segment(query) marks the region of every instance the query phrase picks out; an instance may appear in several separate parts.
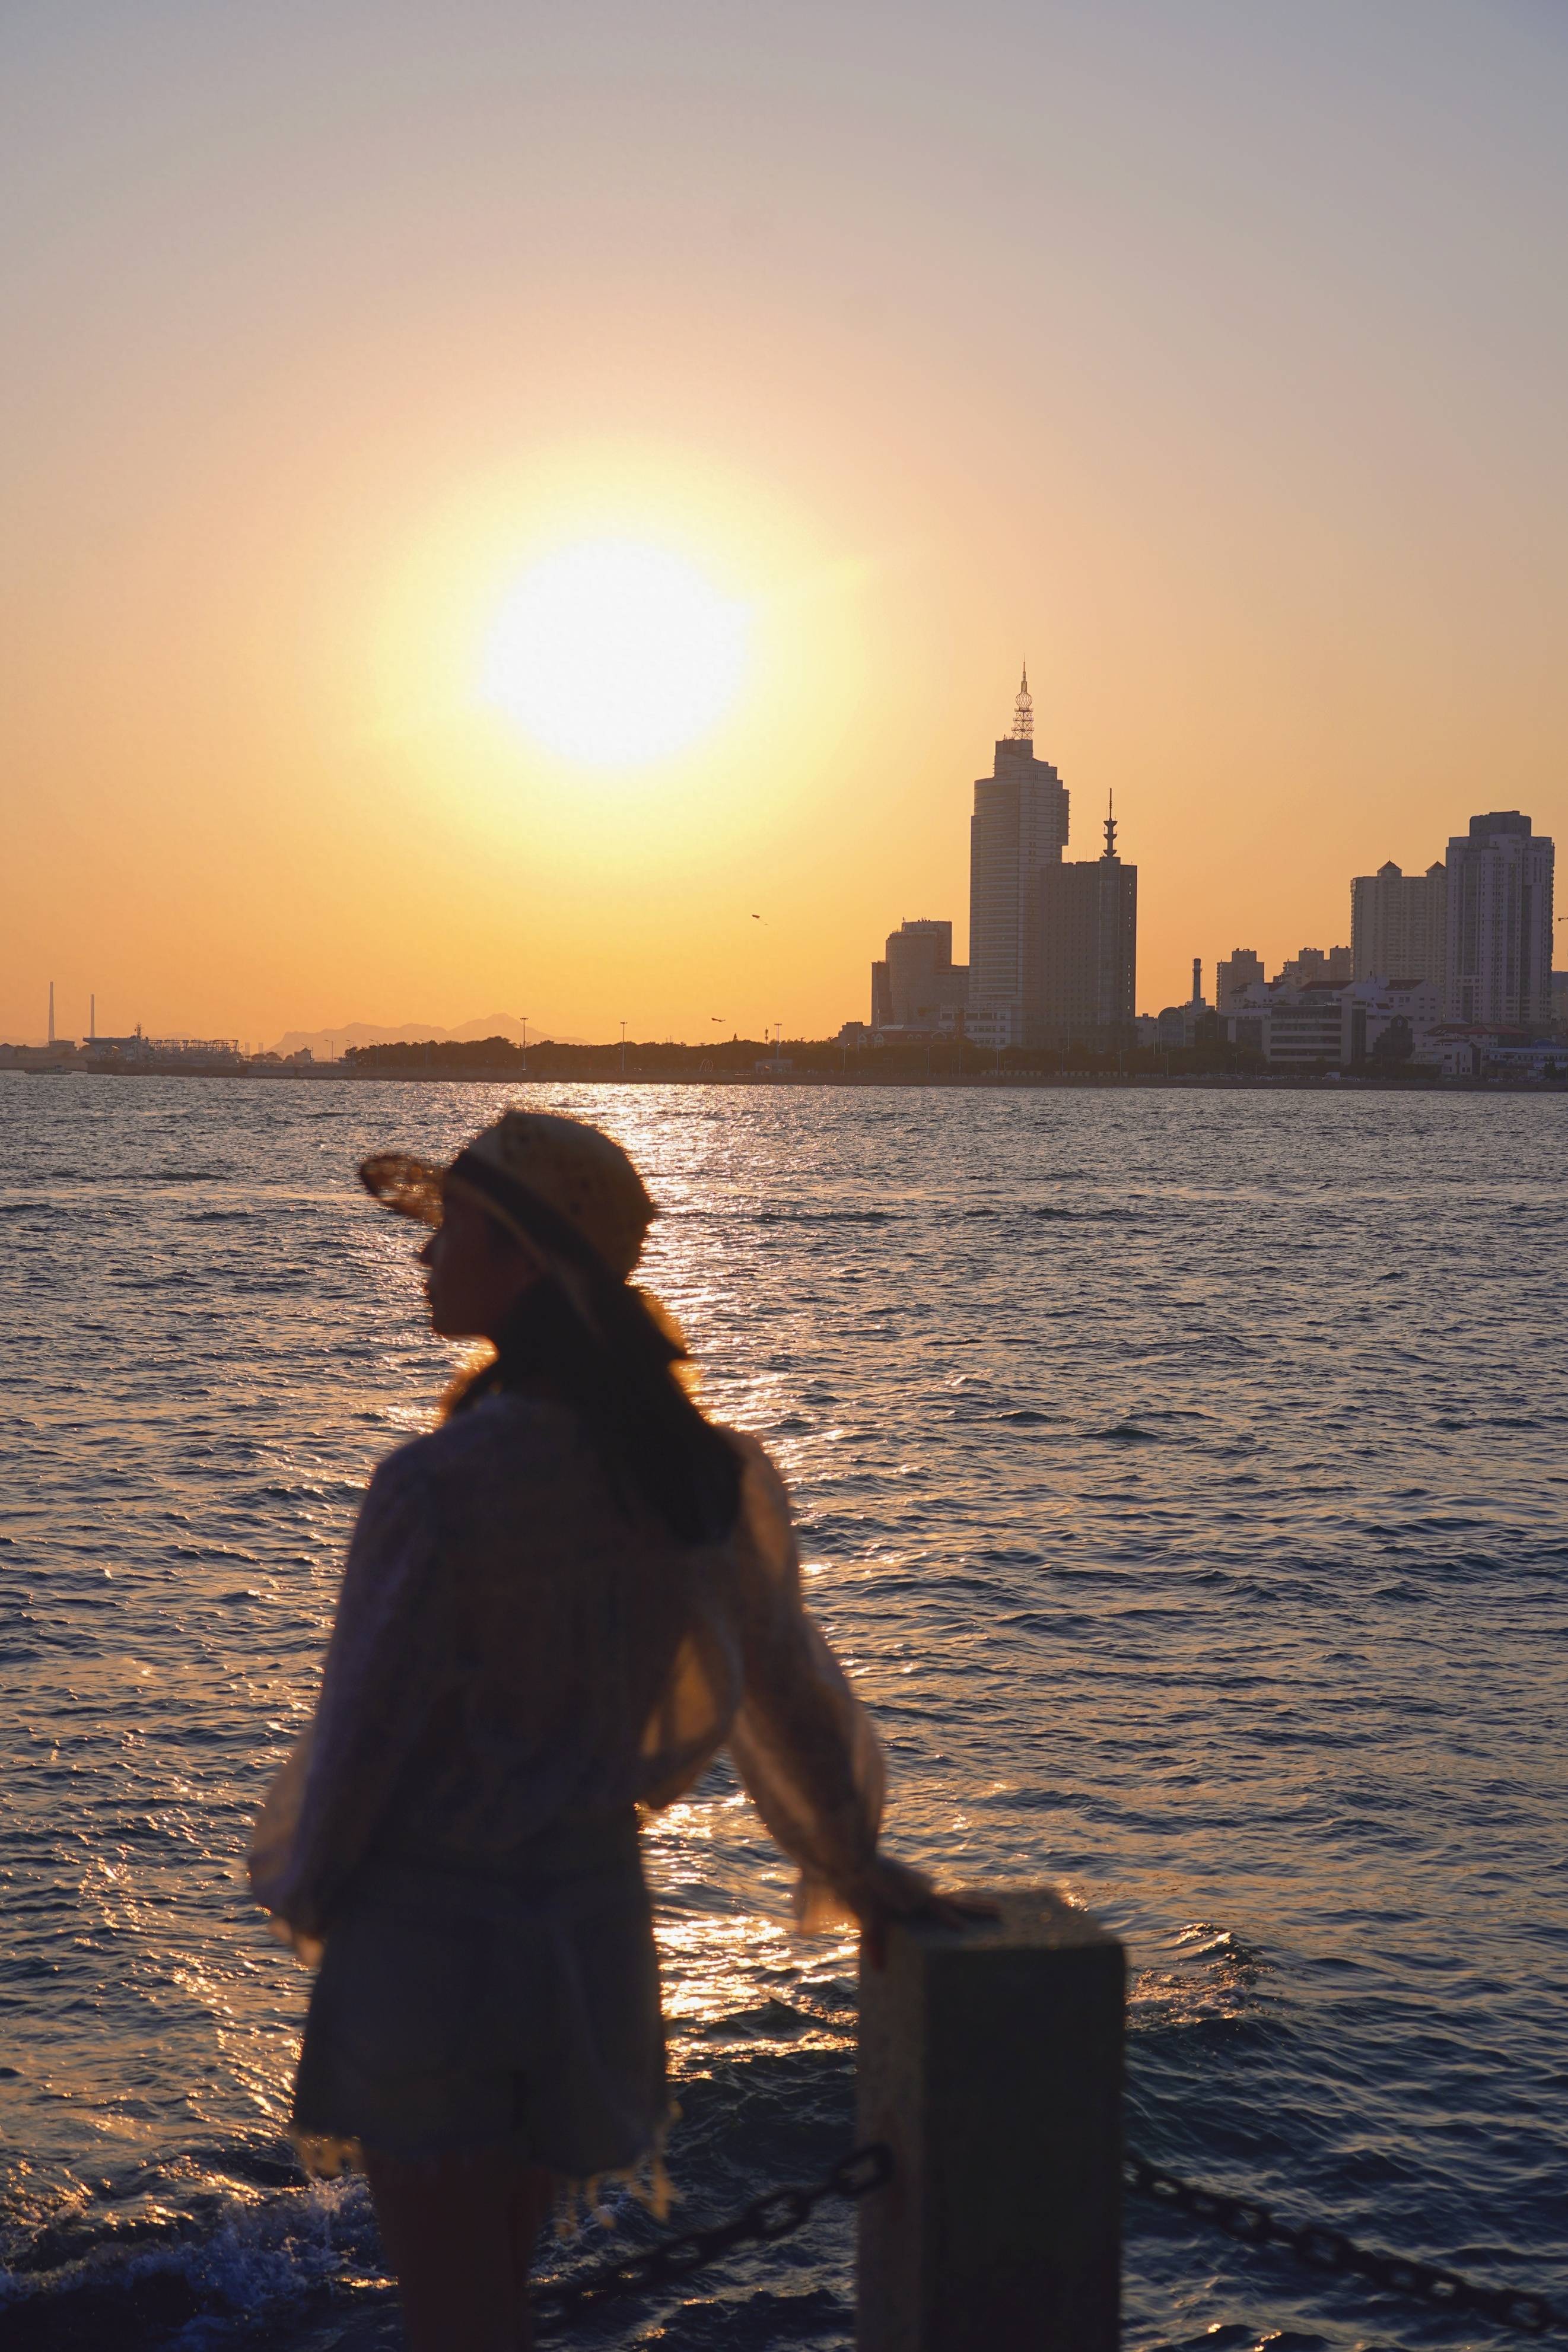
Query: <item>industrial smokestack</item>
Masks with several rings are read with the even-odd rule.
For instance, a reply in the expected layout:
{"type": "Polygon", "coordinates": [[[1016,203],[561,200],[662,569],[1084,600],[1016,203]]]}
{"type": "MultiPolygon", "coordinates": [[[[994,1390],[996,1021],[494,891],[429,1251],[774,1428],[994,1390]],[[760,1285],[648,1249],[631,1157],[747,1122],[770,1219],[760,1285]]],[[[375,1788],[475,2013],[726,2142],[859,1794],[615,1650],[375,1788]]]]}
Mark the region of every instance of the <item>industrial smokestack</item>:
{"type": "Polygon", "coordinates": [[[1201,957],[1194,957],[1192,966],[1192,1001],[1195,1005],[1202,1001],[1201,957]]]}

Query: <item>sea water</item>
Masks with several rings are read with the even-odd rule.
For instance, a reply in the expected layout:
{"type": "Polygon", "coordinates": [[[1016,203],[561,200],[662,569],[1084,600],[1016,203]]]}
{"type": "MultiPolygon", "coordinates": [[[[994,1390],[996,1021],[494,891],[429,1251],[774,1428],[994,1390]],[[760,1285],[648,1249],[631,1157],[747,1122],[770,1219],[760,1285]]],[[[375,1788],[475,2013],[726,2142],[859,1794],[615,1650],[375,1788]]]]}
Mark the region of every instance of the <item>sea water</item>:
{"type": "MultiPolygon", "coordinates": [[[[1155,2160],[1391,2247],[1563,2295],[1568,1779],[1562,1736],[1568,1552],[1567,1107],[1557,1098],[1192,1091],[548,1087],[525,1098],[601,1120],[634,1152],[660,1207],[646,1274],[685,1321],[716,1412],[762,1436],[793,1484],[810,1597],[880,1725],[892,1766],[891,1845],[952,1882],[1051,1880],[1125,1935],[1131,1960],[1129,2139],[1155,2160]]],[[[345,1541],[367,1472],[427,1420],[451,1359],[423,1330],[411,1233],[359,1194],[353,1166],[372,1147],[448,1154],[507,1097],[466,1086],[3,1078],[4,1414],[1,2085],[6,2136],[0,2338],[17,2346],[299,2346],[395,2336],[363,2188],[301,2185],[283,2130],[307,1979],[251,1909],[235,1874],[261,1790],[308,1710],[345,1541]]],[[[649,1836],[681,2116],[671,2159],[691,2220],[821,2169],[852,2134],[853,1947],[790,1936],[787,1867],[720,1767],[649,1836]]],[[[1127,2215],[1126,2342],[1135,2347],[1493,2345],[1489,2326],[1432,2317],[1134,2207],[1127,2215]]],[[[831,2208],[805,2233],[597,2324],[592,2343],[846,2347],[852,2329],[852,2222],[831,2208]]],[[[547,2269],[626,2242],[593,2227],[547,2269]]]]}

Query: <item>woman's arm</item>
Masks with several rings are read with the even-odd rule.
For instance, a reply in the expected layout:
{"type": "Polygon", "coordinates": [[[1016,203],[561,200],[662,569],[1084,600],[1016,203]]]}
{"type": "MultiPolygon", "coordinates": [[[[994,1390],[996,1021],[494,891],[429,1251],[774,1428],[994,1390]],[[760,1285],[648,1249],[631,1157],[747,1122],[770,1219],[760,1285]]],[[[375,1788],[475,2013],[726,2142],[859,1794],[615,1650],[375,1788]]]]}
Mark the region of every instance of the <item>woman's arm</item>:
{"type": "Polygon", "coordinates": [[[996,1914],[990,1902],[941,1894],[925,1874],[877,1850],[886,1779],[881,1748],[869,1717],[801,1600],[798,1554],[784,1484],[759,1444],[741,1439],[746,1471],[737,1550],[742,1557],[744,1695],[728,1741],[743,1781],[771,1832],[802,1867],[795,1914],[808,1930],[853,1917],[862,1927],[865,1952],[875,1968],[883,1964],[887,1930],[894,1921],[919,1918],[953,1928],[996,1914]]]}
{"type": "Polygon", "coordinates": [[[873,1724],[801,1600],[799,1556],[783,1484],[760,1445],[742,1440],[746,1464],[737,1549],[742,1584],[740,1628],[745,1691],[729,1735],[729,1746],[743,1781],[772,1834],[802,1868],[795,1906],[802,1924],[811,1927],[848,1915],[863,1917],[890,1874],[915,1895],[927,1887],[924,1878],[876,1855],[886,1780],[881,1749],[873,1724]]]}
{"type": "Polygon", "coordinates": [[[251,1885],[258,1899],[301,1938],[319,1937],[336,1895],[364,1855],[440,1686],[448,1645],[434,1493],[420,1444],[389,1456],[372,1477],[351,1538],[304,1770],[297,1819],[287,1837],[277,1836],[275,1808],[268,1835],[252,1846],[251,1885]]]}

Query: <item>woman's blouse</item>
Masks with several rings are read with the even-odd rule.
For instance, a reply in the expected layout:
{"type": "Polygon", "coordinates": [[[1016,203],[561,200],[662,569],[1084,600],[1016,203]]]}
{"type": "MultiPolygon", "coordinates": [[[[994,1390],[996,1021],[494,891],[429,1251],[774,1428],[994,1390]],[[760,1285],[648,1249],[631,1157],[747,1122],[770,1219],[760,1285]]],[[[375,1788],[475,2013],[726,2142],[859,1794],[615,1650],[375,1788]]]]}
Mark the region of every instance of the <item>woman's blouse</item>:
{"type": "Polygon", "coordinates": [[[758,1444],[735,1435],[744,1464],[741,1512],[732,1537],[710,1548],[684,1546],[633,1499],[617,1496],[569,1408],[533,1396],[499,1392],[392,1454],[373,1475],[351,1540],[312,1729],[274,1782],[252,1846],[251,1886],[303,1950],[319,1939],[359,1867],[374,1858],[490,1874],[526,1868],[529,1844],[564,1822],[674,1800],[726,1744],[768,1829],[801,1868],[796,1915],[810,1927],[846,1912],[874,1853],[884,1787],[881,1752],[867,1717],[801,1601],[799,1560],[783,1484],[758,1444]]]}

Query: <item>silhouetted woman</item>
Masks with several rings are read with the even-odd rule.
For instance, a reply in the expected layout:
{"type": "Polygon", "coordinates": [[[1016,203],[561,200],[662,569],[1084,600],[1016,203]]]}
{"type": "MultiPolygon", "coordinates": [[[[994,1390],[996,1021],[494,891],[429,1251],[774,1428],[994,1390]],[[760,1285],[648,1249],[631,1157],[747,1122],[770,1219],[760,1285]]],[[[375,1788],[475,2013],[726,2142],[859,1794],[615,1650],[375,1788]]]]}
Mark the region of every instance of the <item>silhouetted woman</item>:
{"type": "Polygon", "coordinates": [[[653,1210],[631,1160],[607,1136],[571,1119],[511,1110],[442,1168],[391,1154],[366,1161],[361,1179],[386,1206],[434,1228],[423,1249],[434,1330],[490,1342],[485,1361],[453,1391],[442,1426],[394,1452],[372,1476],[351,1542],[313,1727],[271,1790],[252,1848],[252,1888],[303,1954],[319,1961],[297,2081],[293,2123],[308,2163],[328,2172],[351,2158],[367,2171],[413,2352],[512,2352],[528,2342],[528,2267],[555,2188],[656,2158],[667,2111],[658,1978],[635,1809],[669,1803],[726,1744],[768,1826],[801,1867],[801,1924],[852,1915],[876,1936],[892,1915],[957,1916],[918,1874],[877,1853],[883,1769],[869,1722],[801,1602],[786,1495],[761,1447],[704,1419],[675,1374],[682,1351],[657,1309],[629,1284],[653,1210]]]}

